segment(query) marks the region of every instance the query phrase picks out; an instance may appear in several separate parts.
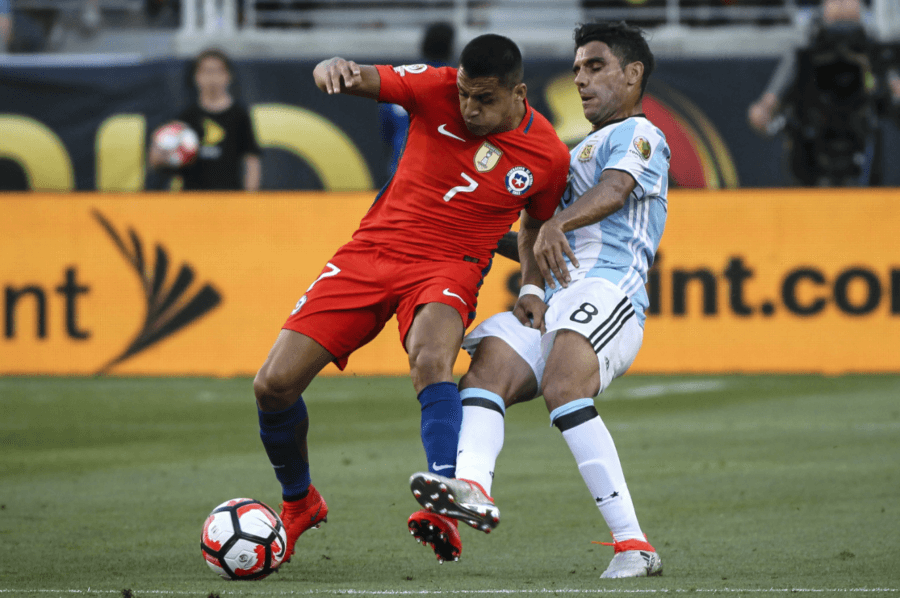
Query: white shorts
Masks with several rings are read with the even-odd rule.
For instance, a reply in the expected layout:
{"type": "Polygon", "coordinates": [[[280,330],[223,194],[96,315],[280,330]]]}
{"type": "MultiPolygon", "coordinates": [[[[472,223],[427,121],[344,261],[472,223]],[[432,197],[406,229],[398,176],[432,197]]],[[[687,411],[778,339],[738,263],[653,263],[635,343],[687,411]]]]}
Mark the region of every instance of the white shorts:
{"type": "Polygon", "coordinates": [[[546,360],[552,348],[557,332],[564,329],[578,332],[590,342],[597,355],[601,393],[617,377],[623,375],[634,361],[642,343],[643,331],[630,300],[621,289],[605,279],[587,278],[575,281],[569,287],[557,291],[551,299],[545,317],[546,334],[541,335],[540,331],[522,325],[511,312],[503,312],[495,315],[480,324],[464,338],[462,347],[472,356],[481,339],[492,336],[500,338],[519,354],[533,370],[540,389],[546,360]]]}

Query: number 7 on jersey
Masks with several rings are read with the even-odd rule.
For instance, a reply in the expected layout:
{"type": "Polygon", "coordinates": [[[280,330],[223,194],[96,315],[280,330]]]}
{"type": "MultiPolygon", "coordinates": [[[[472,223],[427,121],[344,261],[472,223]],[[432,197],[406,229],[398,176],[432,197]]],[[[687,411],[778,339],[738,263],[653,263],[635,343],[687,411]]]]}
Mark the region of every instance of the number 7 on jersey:
{"type": "Polygon", "coordinates": [[[478,182],[465,173],[461,173],[461,175],[470,185],[461,185],[451,188],[443,197],[444,202],[449,202],[458,192],[473,192],[478,186],[478,182]]]}

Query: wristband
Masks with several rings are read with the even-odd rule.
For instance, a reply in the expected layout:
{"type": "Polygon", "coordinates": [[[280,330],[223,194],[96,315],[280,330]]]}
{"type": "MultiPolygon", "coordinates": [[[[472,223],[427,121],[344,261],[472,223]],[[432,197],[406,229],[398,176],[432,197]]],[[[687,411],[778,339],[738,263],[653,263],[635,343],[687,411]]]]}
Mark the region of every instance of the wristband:
{"type": "Polygon", "coordinates": [[[537,296],[543,300],[545,294],[543,289],[537,285],[531,284],[524,284],[520,289],[518,297],[521,298],[526,295],[533,295],[537,296]]]}

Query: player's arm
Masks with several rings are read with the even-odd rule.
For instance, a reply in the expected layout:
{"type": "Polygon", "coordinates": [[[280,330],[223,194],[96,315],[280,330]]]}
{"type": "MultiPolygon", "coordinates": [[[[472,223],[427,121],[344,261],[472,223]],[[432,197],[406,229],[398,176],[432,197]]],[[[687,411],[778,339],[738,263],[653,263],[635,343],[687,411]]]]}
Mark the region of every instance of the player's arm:
{"type": "Polygon", "coordinates": [[[244,171],[243,185],[245,191],[254,192],[260,190],[262,172],[260,155],[250,153],[244,155],[243,161],[244,171]]]}
{"type": "Polygon", "coordinates": [[[148,150],[148,162],[151,168],[158,169],[167,165],[167,157],[166,153],[158,147],[155,143],[151,143],[148,150]]]}
{"type": "Polygon", "coordinates": [[[518,233],[514,231],[509,231],[499,241],[496,253],[513,261],[520,262],[518,248],[518,233]]]}
{"type": "Polygon", "coordinates": [[[554,275],[563,287],[567,287],[571,279],[565,261],[567,255],[575,267],[580,266],[566,238],[565,233],[600,221],[621,209],[636,185],[635,179],[624,171],[609,169],[603,172],[598,183],[567,208],[559,211],[541,226],[534,244],[534,252],[538,268],[550,287],[555,288],[554,275]]]}
{"type": "Polygon", "coordinates": [[[513,309],[513,313],[523,325],[544,331],[544,317],[547,307],[543,300],[544,281],[534,253],[534,245],[541,227],[545,222],[531,216],[523,209],[520,221],[520,230],[517,237],[518,247],[518,255],[521,271],[521,286],[523,290],[513,309]]]}
{"type": "Polygon", "coordinates": [[[339,57],[334,57],[321,62],[314,68],[313,75],[315,82],[319,89],[331,95],[341,93],[374,99],[378,99],[381,81],[378,71],[374,66],[358,64],[339,57]]]}

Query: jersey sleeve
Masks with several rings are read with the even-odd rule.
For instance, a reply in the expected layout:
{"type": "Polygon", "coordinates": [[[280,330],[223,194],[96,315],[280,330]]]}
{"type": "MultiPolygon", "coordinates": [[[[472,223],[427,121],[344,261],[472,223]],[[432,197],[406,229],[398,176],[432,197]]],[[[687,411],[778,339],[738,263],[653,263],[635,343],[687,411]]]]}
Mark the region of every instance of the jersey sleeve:
{"type": "Polygon", "coordinates": [[[436,88],[446,86],[446,68],[437,68],[422,64],[400,66],[376,65],[380,78],[380,87],[378,101],[401,105],[410,113],[415,112],[420,103],[426,101],[429,93],[436,88]]]}
{"type": "Polygon", "coordinates": [[[526,212],[535,219],[545,221],[552,217],[558,207],[561,197],[567,186],[569,163],[569,155],[562,145],[560,151],[554,153],[549,169],[547,173],[548,183],[542,187],[540,191],[534,194],[526,207],[526,212]]]}
{"type": "Polygon", "coordinates": [[[670,150],[662,132],[647,121],[635,119],[632,126],[619,126],[608,138],[609,149],[608,158],[598,166],[603,170],[613,169],[629,173],[637,183],[635,193],[639,199],[659,189],[668,177],[670,150]]]}

